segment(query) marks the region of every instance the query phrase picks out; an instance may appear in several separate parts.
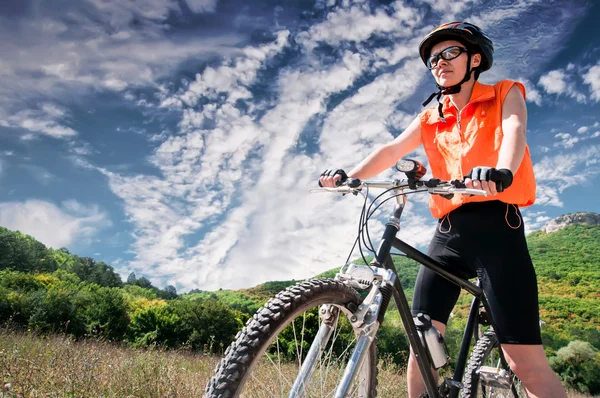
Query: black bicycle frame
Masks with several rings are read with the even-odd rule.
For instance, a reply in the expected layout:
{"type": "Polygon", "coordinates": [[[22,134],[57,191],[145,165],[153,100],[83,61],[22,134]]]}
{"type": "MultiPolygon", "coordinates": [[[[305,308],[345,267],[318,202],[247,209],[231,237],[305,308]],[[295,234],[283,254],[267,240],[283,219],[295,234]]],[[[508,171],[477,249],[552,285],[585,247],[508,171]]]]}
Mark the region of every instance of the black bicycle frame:
{"type": "MultiPolygon", "coordinates": [[[[482,304],[486,312],[491,315],[487,301],[481,288],[476,284],[470,282],[444,269],[440,263],[396,237],[397,233],[400,229],[400,219],[404,206],[400,202],[394,211],[392,216],[386,226],[379,248],[375,257],[377,264],[397,274],[391,255],[391,248],[393,247],[402,252],[408,257],[427,267],[468,292],[474,296],[462,340],[453,377],[447,385],[449,392],[449,397],[454,398],[458,396],[464,372],[470,345],[473,337],[478,332],[476,327],[478,320],[479,308],[482,304]]],[[[402,286],[398,277],[396,277],[393,288],[393,295],[412,349],[424,381],[429,398],[440,398],[437,381],[433,374],[431,361],[418,333],[402,286]]],[[[507,364],[501,349],[500,356],[503,365],[507,364]]],[[[489,323],[495,329],[493,321],[490,316],[489,323]]]]}

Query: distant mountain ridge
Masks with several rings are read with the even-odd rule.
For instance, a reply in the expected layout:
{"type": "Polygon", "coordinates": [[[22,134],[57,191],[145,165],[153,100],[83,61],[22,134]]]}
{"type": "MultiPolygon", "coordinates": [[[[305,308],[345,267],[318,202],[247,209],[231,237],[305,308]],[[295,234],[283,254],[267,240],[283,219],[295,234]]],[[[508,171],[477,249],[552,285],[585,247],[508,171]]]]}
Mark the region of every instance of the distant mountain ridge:
{"type": "Polygon", "coordinates": [[[593,212],[578,212],[574,213],[570,213],[562,215],[551,220],[546,223],[540,230],[546,233],[551,233],[560,230],[567,226],[574,225],[587,225],[591,226],[600,225],[600,214],[593,212]]]}

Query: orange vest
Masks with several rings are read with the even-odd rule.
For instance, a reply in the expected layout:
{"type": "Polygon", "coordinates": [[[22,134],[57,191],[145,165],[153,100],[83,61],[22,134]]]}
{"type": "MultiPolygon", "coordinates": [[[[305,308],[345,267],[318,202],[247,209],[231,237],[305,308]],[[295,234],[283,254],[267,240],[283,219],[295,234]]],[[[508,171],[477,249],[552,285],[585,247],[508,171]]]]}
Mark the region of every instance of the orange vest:
{"type": "MultiPolygon", "coordinates": [[[[442,99],[445,123],[440,119],[437,108],[430,108],[420,114],[422,140],[433,176],[442,180],[462,179],[473,167],[480,166],[496,167],[503,135],[502,126],[502,104],[511,87],[516,84],[525,98],[525,89],[521,83],[505,80],[491,86],[475,82],[470,102],[460,111],[460,120],[457,116],[457,110],[450,101],[449,96],[442,99]]],[[[456,195],[450,200],[432,194],[430,198],[430,210],[434,217],[439,218],[462,205],[463,203],[496,200],[520,206],[528,206],[534,203],[536,186],[529,148],[526,147],[523,159],[514,176],[512,185],[503,192],[492,197],[456,195]]]]}

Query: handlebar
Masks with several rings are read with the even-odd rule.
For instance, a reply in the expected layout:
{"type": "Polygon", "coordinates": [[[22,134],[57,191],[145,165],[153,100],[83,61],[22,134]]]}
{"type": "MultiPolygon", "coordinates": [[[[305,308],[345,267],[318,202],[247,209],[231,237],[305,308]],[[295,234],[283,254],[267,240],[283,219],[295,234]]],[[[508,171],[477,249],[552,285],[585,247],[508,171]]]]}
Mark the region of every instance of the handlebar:
{"type": "Polygon", "coordinates": [[[404,191],[415,192],[428,192],[431,194],[448,195],[461,194],[481,196],[487,196],[486,190],[467,188],[463,182],[458,180],[444,181],[435,178],[427,180],[403,180],[395,179],[391,180],[387,179],[379,180],[366,180],[362,181],[356,178],[349,178],[337,188],[317,188],[309,190],[311,193],[330,192],[345,194],[351,193],[356,194],[364,188],[373,188],[393,190],[400,194],[404,191]]]}

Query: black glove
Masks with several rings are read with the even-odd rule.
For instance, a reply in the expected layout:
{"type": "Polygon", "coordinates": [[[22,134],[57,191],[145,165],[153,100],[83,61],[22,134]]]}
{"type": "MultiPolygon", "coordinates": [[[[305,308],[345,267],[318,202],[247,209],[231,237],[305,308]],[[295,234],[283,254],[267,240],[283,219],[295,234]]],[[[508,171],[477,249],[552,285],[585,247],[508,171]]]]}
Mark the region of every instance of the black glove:
{"type": "MultiPolygon", "coordinates": [[[[348,177],[346,173],[343,169],[328,169],[323,172],[320,176],[330,176],[341,175],[341,182],[345,182],[348,178],[348,177]]],[[[319,184],[319,187],[323,187],[319,179],[318,186],[319,184]]]]}
{"type": "Polygon", "coordinates": [[[506,189],[511,185],[513,180],[513,176],[512,172],[508,169],[498,169],[490,167],[482,166],[478,166],[473,168],[465,178],[469,178],[473,180],[488,181],[492,181],[496,183],[496,188],[497,192],[502,192],[506,189]]]}

